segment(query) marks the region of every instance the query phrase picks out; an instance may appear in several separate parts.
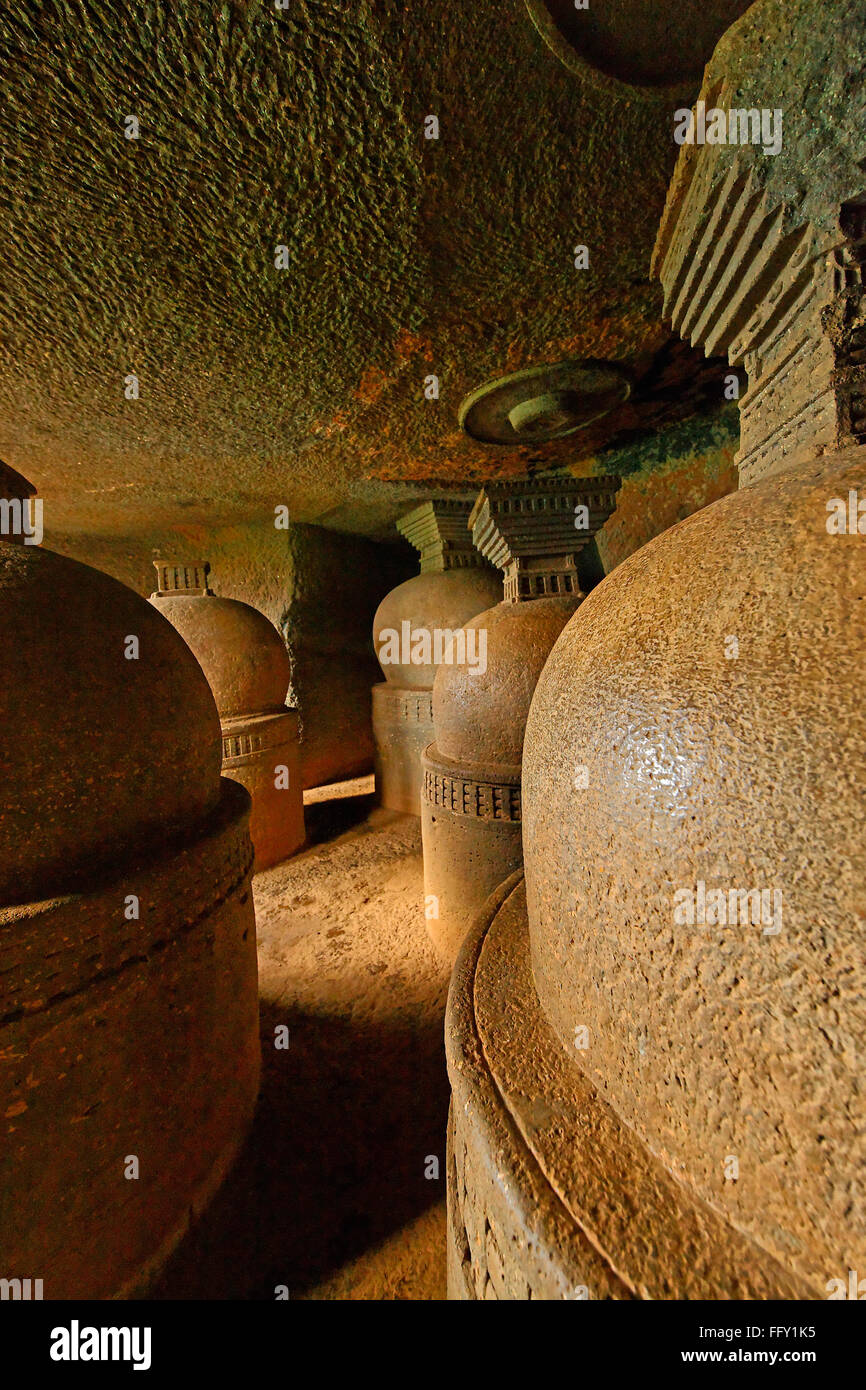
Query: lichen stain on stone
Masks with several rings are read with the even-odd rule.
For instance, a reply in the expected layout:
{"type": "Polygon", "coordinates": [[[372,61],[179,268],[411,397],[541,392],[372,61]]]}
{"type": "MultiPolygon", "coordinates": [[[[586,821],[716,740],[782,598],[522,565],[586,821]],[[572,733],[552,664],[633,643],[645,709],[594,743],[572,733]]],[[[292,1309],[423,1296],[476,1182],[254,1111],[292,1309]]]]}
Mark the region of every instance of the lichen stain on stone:
{"type": "Polygon", "coordinates": [[[656,536],[703,507],[737,489],[737,472],[734,461],[738,443],[738,417],[735,405],[709,421],[687,422],[617,452],[603,454],[594,461],[594,472],[605,473],[614,457],[623,481],[617,500],[617,510],[596,538],[599,554],[606,574],[656,536]]]}
{"type": "Polygon", "coordinates": [[[369,366],[364,369],[358,386],[354,394],[356,398],[361,404],[366,406],[378,404],[382,397],[393,383],[393,379],[378,367],[369,366]]]}

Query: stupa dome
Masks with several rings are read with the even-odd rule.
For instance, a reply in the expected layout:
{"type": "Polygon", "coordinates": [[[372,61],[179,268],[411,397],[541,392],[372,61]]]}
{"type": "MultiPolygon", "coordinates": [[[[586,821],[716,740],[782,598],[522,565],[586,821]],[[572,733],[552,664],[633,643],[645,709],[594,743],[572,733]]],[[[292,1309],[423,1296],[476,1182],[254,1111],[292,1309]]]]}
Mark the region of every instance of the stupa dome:
{"type": "Polygon", "coordinates": [[[151,602],[179,632],[198,661],[212,690],[221,719],[252,712],[278,711],[284,709],[292,672],[290,659],[280,633],[265,615],[246,603],[210,594],[174,593],[152,597],[151,602]]]}
{"type": "Polygon", "coordinates": [[[473,917],[488,896],[522,862],[521,765],[525,726],[535,684],[556,639],[583,598],[576,564],[579,552],[613,509],[619,479],[609,476],[588,481],[569,478],[489,484],[477,496],[469,520],[476,549],[504,572],[504,600],[469,621],[438,670],[432,693],[433,738],[423,755],[422,838],[425,874],[425,899],[434,905],[426,926],[438,951],[453,961],[473,917]]]}
{"type": "Polygon", "coordinates": [[[866,448],[855,448],[757,482],[692,515],[630,557],[591,594],[564,630],[539,680],[528,720],[524,761],[524,843],[533,973],[542,1008],[572,1057],[576,1025],[589,1030],[580,1064],[617,1112],[669,1170],[782,1261],[822,1284],[843,1258],[855,1269],[866,1257],[866,1215],[854,1198],[866,1158],[860,1059],[866,1046],[862,865],[866,851],[866,809],[861,782],[866,729],[861,676],[866,633],[866,535],[829,533],[828,506],[866,488],[866,448]],[[727,1155],[738,1156],[741,1181],[724,1183],[727,1155]],[[701,615],[699,624],[683,624],[683,611],[701,615]]]}
{"type": "Polygon", "coordinates": [[[0,698],[0,764],[3,770],[0,810],[0,906],[74,890],[101,872],[152,852],[202,821],[220,803],[220,726],[210,689],[195,661],[172,627],[136,593],[99,571],[38,547],[0,543],[0,654],[3,676],[0,698]],[[138,646],[138,659],[126,659],[134,639],[138,646]]]}
{"type": "Polygon", "coordinates": [[[499,603],[466,623],[467,634],[474,629],[478,634],[473,643],[467,636],[467,650],[473,661],[440,665],[433,687],[433,717],[437,754],[458,763],[513,766],[521,763],[526,720],[538,677],[559,634],[575,612],[576,598],[571,595],[535,599],[528,603],[499,603]],[[478,657],[484,651],[484,670],[478,657]]]}
{"type": "Polygon", "coordinates": [[[393,648],[393,633],[401,645],[400,656],[411,652],[412,634],[460,630],[473,616],[501,599],[502,583],[500,575],[494,569],[479,565],[442,571],[426,571],[397,586],[382,600],[375,615],[373,629],[376,652],[388,683],[403,687],[429,690],[433,685],[437,668],[435,662],[389,661],[386,645],[390,640],[393,648]]]}

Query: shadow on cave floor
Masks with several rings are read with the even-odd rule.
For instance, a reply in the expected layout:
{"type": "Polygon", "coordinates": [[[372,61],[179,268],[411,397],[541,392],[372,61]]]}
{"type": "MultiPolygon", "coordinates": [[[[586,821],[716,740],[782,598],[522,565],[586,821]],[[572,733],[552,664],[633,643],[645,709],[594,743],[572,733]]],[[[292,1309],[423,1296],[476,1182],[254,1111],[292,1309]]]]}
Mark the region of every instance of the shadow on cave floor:
{"type": "Polygon", "coordinates": [[[375,807],[375,781],[372,774],[347,781],[337,782],[309,790],[304,793],[304,812],[308,849],[331,840],[363,823],[375,807]]]}
{"type": "Polygon", "coordinates": [[[274,1298],[277,1285],[286,1285],[291,1298],[442,1298],[445,1294],[444,1171],[448,1092],[442,1038],[448,970],[435,956],[424,927],[419,820],[377,809],[359,826],[254,879],[259,947],[263,1071],[261,1095],[249,1139],[222,1190],[174,1255],[152,1295],[159,1298],[274,1298]],[[289,1025],[289,1049],[274,1048],[275,1027],[289,1025]],[[439,1157],[439,1180],[424,1177],[431,1154],[439,1157]]]}

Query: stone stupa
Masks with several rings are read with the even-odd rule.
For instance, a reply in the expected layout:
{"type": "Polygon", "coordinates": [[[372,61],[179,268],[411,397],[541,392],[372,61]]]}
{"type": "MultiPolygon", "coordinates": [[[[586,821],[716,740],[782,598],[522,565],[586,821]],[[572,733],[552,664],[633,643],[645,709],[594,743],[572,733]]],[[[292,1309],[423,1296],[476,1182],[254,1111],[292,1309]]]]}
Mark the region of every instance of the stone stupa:
{"type": "Polygon", "coordinates": [[[759,107],[769,91],[786,118],[784,157],[775,162],[752,145],[684,145],[675,171],[653,261],[676,329],[749,375],[741,407],[740,488],[659,535],[608,575],[570,620],[541,674],[527,725],[523,765],[525,873],[502,883],[467,937],[452,983],[446,1031],[453,1096],[449,1148],[449,1294],[451,1298],[813,1300],[847,1296],[849,1272],[866,1270],[866,1129],[863,864],[866,860],[863,670],[866,627],[866,148],[862,85],[848,82],[855,41],[837,7],[759,0],[719,43],[700,94],[707,108],[759,107]]]}
{"type": "MultiPolygon", "coordinates": [[[[104,1299],[141,1294],[225,1175],[243,1141],[257,1096],[260,1060],[255,922],[250,881],[249,796],[220,775],[220,723],[212,694],[196,661],[171,625],[134,591],[92,568],[7,535],[0,539],[0,1101],[5,1126],[0,1155],[0,1215],[4,1278],[40,1281],[44,1299],[104,1299]]],[[[24,501],[34,489],[5,467],[0,470],[0,502],[24,501]]]]}
{"type": "Polygon", "coordinates": [[[433,689],[434,736],[423,757],[422,831],[428,930],[438,950],[453,961],[474,912],[522,859],[521,766],[525,723],[538,677],[558,636],[582,600],[576,557],[614,510],[619,478],[604,477],[489,484],[481,491],[468,520],[476,548],[504,572],[504,599],[466,623],[467,649],[475,648],[475,661],[457,659],[440,666],[433,689]]]}
{"type": "Polygon", "coordinates": [[[209,565],[155,561],[159,587],[149,600],[178,630],[202,667],[216,701],[221,720],[224,775],[244,785],[252,797],[251,832],[257,873],[289,857],[305,843],[305,831],[297,712],[284,704],[293,673],[287,648],[275,626],[252,605],[215,595],[208,585],[209,565]]]}
{"type": "Polygon", "coordinates": [[[454,496],[422,503],[397,523],[399,529],[421,554],[420,574],[396,587],[381,601],[373,622],[374,643],[386,680],[372,688],[376,784],[382,806],[419,816],[421,812],[421,755],[433,737],[432,690],[438,663],[435,656],[447,646],[447,637],[496,600],[499,592],[499,577],[473,545],[466,527],[473,499],[454,496]]]}

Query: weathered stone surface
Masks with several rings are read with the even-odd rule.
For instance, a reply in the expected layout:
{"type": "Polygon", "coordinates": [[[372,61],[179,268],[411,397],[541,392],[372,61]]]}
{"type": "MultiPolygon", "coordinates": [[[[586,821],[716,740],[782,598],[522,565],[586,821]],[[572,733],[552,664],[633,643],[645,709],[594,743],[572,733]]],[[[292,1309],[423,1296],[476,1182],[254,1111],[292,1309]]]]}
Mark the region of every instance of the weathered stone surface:
{"type": "Polygon", "coordinates": [[[631,395],[631,374],[619,364],[584,358],[577,361],[546,362],[484,382],[461,402],[458,419],[461,429],[472,438],[483,443],[511,449],[529,445],[537,447],[581,433],[609,413],[620,408],[631,395]]]}
{"type": "Polygon", "coordinates": [[[472,911],[509,875],[522,865],[521,782],[519,764],[492,768],[451,761],[441,755],[435,743],[426,750],[423,758],[424,784],[421,806],[424,859],[425,911],[428,933],[441,956],[453,963],[461,946],[472,911]]]}
{"type": "Polygon", "coordinates": [[[525,894],[519,873],[493,892],[469,931],[452,976],[446,1025],[448,1067],[453,1091],[448,1151],[448,1282],[450,1299],[751,1299],[815,1297],[817,1292],[695,1196],[643,1145],[580,1068],[584,1054],[562,1047],[540,1008],[531,973],[525,894]]]}
{"type": "Polygon", "coordinates": [[[246,788],[251,797],[250,836],[255,850],[254,871],[258,872],[281,862],[303,847],[306,837],[299,739],[299,719],[297,711],[284,708],[280,713],[257,713],[222,720],[223,774],[246,788]]]}
{"type": "Polygon", "coordinates": [[[381,675],[369,635],[373,616],[383,595],[411,572],[412,560],[389,547],[311,526],[291,525],[287,531],[274,528],[273,517],[257,525],[229,527],[188,525],[150,531],[145,545],[140,538],[108,536],[63,536],[57,544],[49,526],[49,544],[116,577],[142,595],[153,590],[152,554],[208,556],[218,576],[221,595],[248,603],[265,614],[283,635],[292,663],[291,702],[299,708],[301,765],[304,788],[371,771],[374,751],[369,702],[370,687],[381,675]]]}
{"type": "MultiPolygon", "coordinates": [[[[714,104],[750,109],[783,107],[783,146],[777,155],[765,156],[759,143],[683,144],[675,168],[654,253],[654,271],[664,255],[697,165],[707,193],[734,173],[748,174],[765,198],[767,209],[782,209],[785,232],[809,222],[822,232],[835,229],[840,206],[863,193],[862,149],[866,95],[863,79],[866,62],[862,38],[866,9],[862,0],[836,0],[829,6],[817,0],[756,0],[721,38],[706,68],[702,96],[712,95],[714,104]]],[[[710,225],[713,199],[705,199],[704,224],[710,225]]]]}
{"type": "Polygon", "coordinates": [[[538,681],[525,732],[523,804],[528,916],[506,884],[483,915],[456,968],[449,1010],[449,1065],[454,1090],[449,1203],[451,1297],[571,1297],[578,1282],[589,1297],[818,1298],[866,1258],[860,1177],[864,1161],[862,958],[857,868],[866,853],[861,682],[866,537],[858,531],[858,503],[866,487],[866,449],[855,447],[863,414],[862,5],[757,2],[720,43],[700,94],[709,106],[783,109],[789,137],[775,158],[744,146],[683,146],[654,261],[675,328],[749,372],[742,417],[741,489],[692,514],[627,558],[590,595],[561,634],[538,681]]]}
{"type": "Polygon", "coordinates": [[[496,886],[522,865],[521,768],[525,725],[536,683],[553,646],[582,599],[562,596],[515,603],[502,602],[466,625],[487,635],[487,669],[476,675],[466,666],[441,666],[433,690],[433,737],[423,756],[424,780],[421,799],[427,929],[438,951],[453,962],[473,915],[496,886]]]}
{"type": "Polygon", "coordinates": [[[421,801],[427,928],[438,950],[453,961],[472,916],[490,892],[521,864],[521,765],[525,725],[536,682],[554,643],[582,599],[575,560],[613,510],[619,478],[608,475],[593,485],[563,478],[488,485],[478,496],[469,518],[476,547],[504,570],[505,600],[465,624],[465,657],[440,665],[433,688],[434,738],[423,757],[424,779],[421,801]],[[587,511],[575,525],[578,505],[587,511]]]}
{"type": "Polygon", "coordinates": [[[0,1104],[5,1124],[0,1159],[0,1197],[4,1266],[11,1274],[40,1272],[46,1299],[90,1299],[140,1295],[226,1175],[252,1116],[260,1072],[254,916],[250,886],[251,852],[247,827],[249,801],[244,790],[226,781],[219,810],[180,851],[55,901],[0,909],[0,943],[4,985],[0,999],[0,1104]],[[129,892],[141,897],[141,921],[124,921],[123,906],[129,892]],[[124,1173],[130,1154],[139,1160],[139,1178],[129,1181],[124,1173]]]}
{"type": "Polygon", "coordinates": [[[866,18],[862,0],[825,6],[806,1],[760,0],[723,38],[707,69],[700,99],[706,109],[771,110],[782,123],[779,150],[769,157],[753,143],[683,144],[656,244],[652,267],[665,287],[664,313],[682,336],[748,371],[749,386],[741,401],[742,440],[738,460],[742,485],[817,452],[866,442],[866,200],[863,171],[866,160],[866,63],[862,39],[866,18]]]}
{"type": "Polygon", "coordinates": [[[376,747],[374,763],[375,783],[380,802],[391,809],[414,815],[419,814],[420,781],[423,776],[421,762],[424,751],[433,738],[432,690],[397,686],[382,681],[372,687],[372,716],[376,747]]]}
{"type": "MultiPolygon", "coordinates": [[[[409,623],[409,633],[455,632],[501,597],[501,578],[493,568],[486,567],[457,569],[437,573],[425,572],[401,584],[383,599],[376,612],[373,625],[373,640],[377,653],[381,654],[385,640],[383,632],[403,634],[403,624],[409,623]]],[[[433,661],[381,662],[380,654],[380,665],[388,683],[402,689],[431,690],[439,666],[433,661]]],[[[406,637],[406,648],[411,658],[411,637],[406,637]]]]}
{"type": "MultiPolygon", "coordinates": [[[[588,593],[600,579],[641,546],[686,517],[738,487],[738,476],[734,461],[740,438],[738,407],[734,401],[713,417],[678,425],[635,441],[630,447],[618,449],[613,455],[602,454],[598,461],[602,470],[615,467],[622,478],[616,509],[594,541],[599,562],[594,573],[582,579],[582,588],[588,593]]],[[[577,558],[586,571],[592,545],[577,558]]]]}
{"type": "MultiPolygon", "coordinates": [[[[530,27],[522,0],[460,14],[446,0],[199,7],[144,0],[132,25],[101,0],[12,1],[0,20],[8,265],[0,287],[0,431],[11,458],[41,483],[50,545],[61,526],[80,558],[110,555],[115,574],[134,572],[138,555],[215,554],[235,606],[215,641],[191,624],[219,698],[224,766],[252,789],[259,864],[277,857],[275,762],[300,792],[297,717],[283,705],[291,673],[307,784],[364,770],[372,760],[373,611],[404,575],[398,544],[375,546],[399,515],[422,553],[421,574],[392,630],[439,630],[489,638],[483,669],[441,667],[432,690],[434,659],[400,659],[373,692],[378,783],[390,805],[417,810],[422,746],[428,929],[451,961],[478,899],[499,885],[458,965],[450,1011],[449,1270],[454,1297],[822,1297],[827,1281],[864,1261],[863,1160],[862,777],[863,536],[857,530],[866,448],[864,0],[759,0],[721,44],[701,96],[730,105],[783,108],[787,141],[773,159],[753,147],[682,152],[655,257],[676,344],[660,316],[662,289],[647,278],[650,245],[673,157],[671,82],[696,82],[708,35],[747,0],[590,0],[533,0],[582,55],[565,72],[530,27]],[[483,549],[506,569],[506,600],[474,616],[421,599],[431,568],[464,577],[483,549]],[[458,403],[482,383],[543,365],[547,382],[503,407],[511,432],[459,426],[458,403]],[[590,355],[620,365],[630,397],[562,443],[599,406],[549,369],[590,355]],[[627,475],[617,524],[595,542],[573,534],[573,489],[605,491],[609,474],[627,475]],[[759,913],[776,893],[771,921],[691,923],[675,915],[693,888],[759,913]],[[726,352],[742,386],[741,493],[717,502],[735,482],[722,364],[698,352],[726,352]],[[488,484],[471,550],[456,489],[488,484]],[[526,840],[531,917],[513,880],[526,840]],[[254,608],[274,621],[257,658],[254,608]],[[834,490],[850,534],[827,530],[834,490]],[[448,490],[447,527],[424,501],[448,490]],[[494,456],[482,441],[506,437],[514,453],[494,456]],[[496,514],[497,487],[523,484],[496,514]]],[[[219,773],[214,703],[154,622],[92,577],[67,602],[26,551],[18,569],[0,557],[0,730],[0,946],[0,1224],[27,1273],[46,1273],[47,1291],[107,1297],[139,1290],[226,1170],[254,1102],[258,1064],[247,798],[219,773]],[[151,668],[145,691],[104,659],[127,615],[151,668]],[[120,1148],[144,1160],[140,1185],[124,1181],[120,1148]],[[31,586],[38,639],[17,610],[31,586]],[[128,887],[143,913],[127,921],[128,887]]],[[[396,1224],[367,1182],[388,1146],[369,1142],[413,1119],[436,1039],[403,1005],[425,992],[398,932],[420,888],[396,838],[342,835],[335,856],[273,883],[276,956],[311,966],[299,988],[269,997],[315,1019],[289,1078],[272,1089],[249,1174],[290,1197],[310,1235],[293,1267],[320,1277],[346,1245],[373,1244],[396,1224]],[[376,1081],[354,1090],[354,1153],[311,1122],[304,1154],[278,1141],[287,1098],[318,1087],[337,1119],[354,1071],[376,1081]],[[352,908],[375,927],[364,871],[392,853],[381,901],[392,953],[339,939],[352,908]],[[345,1197],[319,1226],[315,1200],[333,1178],[345,1197]]],[[[424,1121],[385,1185],[405,1215],[433,1190],[410,1156],[437,1152],[424,1121]]],[[[280,1259],[284,1220],[267,1229],[266,1200],[256,1206],[258,1273],[280,1259]]],[[[340,830],[356,812],[349,792],[336,793],[319,831],[340,830]]]]}
{"type": "MultiPolygon", "coordinates": [[[[60,531],[148,536],[155,524],[256,524],[284,502],[297,520],[387,538],[398,515],[443,484],[525,473],[535,450],[498,460],[459,431],[456,410],[466,393],[495,374],[568,357],[602,356],[632,365],[640,388],[670,337],[659,321],[660,292],[645,273],[676,150],[657,108],[601,92],[560,67],[533,27],[524,5],[466,6],[457,25],[451,0],[431,0],[419,10],[393,0],[358,6],[331,0],[281,11],[267,3],[206,8],[148,0],[131,26],[125,11],[97,0],[59,0],[51,9],[13,0],[0,16],[0,61],[7,78],[0,126],[14,181],[7,269],[0,292],[0,418],[8,461],[35,479],[60,531]],[[572,247],[579,241],[590,248],[590,270],[575,271],[572,247]],[[440,119],[440,140],[424,139],[427,114],[440,119]],[[139,400],[124,399],[124,378],[139,376],[139,400]],[[440,400],[424,399],[424,380],[439,377],[440,400]],[[124,137],[129,114],[140,120],[139,139],[124,137]],[[278,245],[287,247],[287,270],[274,267],[278,245]]],[[[691,414],[707,394],[718,399],[719,368],[686,349],[678,361],[677,389],[659,400],[643,391],[584,438],[552,449],[558,467],[581,463],[620,432],[691,414]]],[[[691,20],[675,26],[687,40],[691,20]]]]}
{"type": "Polygon", "coordinates": [[[438,755],[455,762],[493,771],[501,766],[519,770],[522,757],[525,723],[537,680],[559,633],[572,616],[583,596],[579,595],[544,597],[528,603],[500,603],[466,622],[466,629],[486,636],[486,670],[474,671],[469,663],[440,666],[433,688],[433,717],[438,755]]]}
{"type": "Polygon", "coordinates": [[[862,766],[866,727],[861,696],[866,574],[866,534],[828,534],[828,502],[866,493],[866,449],[860,448],[798,466],[730,495],[674,527],[627,560],[590,595],[561,635],[539,680],[527,725],[524,765],[524,841],[534,976],[542,1005],[565,1048],[572,1046],[577,1025],[591,1030],[580,1064],[615,1110],[678,1179],[815,1288],[866,1259],[866,1223],[858,1197],[865,1128],[859,1059],[866,1041],[862,1006],[862,908],[856,877],[866,851],[862,766]],[[730,925],[677,924],[678,893],[706,889],[780,892],[781,924],[776,932],[775,896],[757,923],[730,925]],[[739,1157],[739,1181],[724,1181],[728,1155],[739,1157]]]}
{"type": "Polygon", "coordinates": [[[284,643],[274,626],[264,615],[248,604],[211,594],[205,597],[178,593],[167,596],[152,595],[151,602],[176,629],[193,652],[211,687],[221,719],[232,718],[243,714],[273,712],[284,708],[292,673],[291,662],[284,643]]]}
{"type": "Polygon", "coordinates": [[[468,524],[472,506],[471,497],[437,498],[408,513],[397,526],[418,550],[421,557],[421,573],[392,590],[379,605],[373,623],[373,641],[387,682],[373,687],[373,721],[376,750],[377,791],[383,806],[417,815],[420,811],[423,774],[421,756],[434,737],[431,692],[441,656],[446,655],[451,638],[476,614],[500,597],[500,578],[473,546],[468,524]]]}

